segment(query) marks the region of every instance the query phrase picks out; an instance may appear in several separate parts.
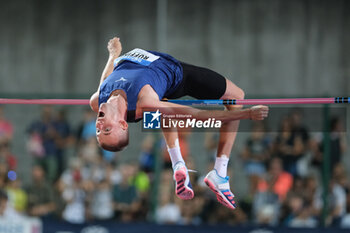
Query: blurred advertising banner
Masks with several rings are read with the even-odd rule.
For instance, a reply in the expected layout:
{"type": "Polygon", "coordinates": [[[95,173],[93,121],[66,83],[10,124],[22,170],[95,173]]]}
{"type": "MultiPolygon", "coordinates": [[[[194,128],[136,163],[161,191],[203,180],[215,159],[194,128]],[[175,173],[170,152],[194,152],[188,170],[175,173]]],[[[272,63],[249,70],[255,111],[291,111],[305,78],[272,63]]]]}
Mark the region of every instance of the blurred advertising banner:
{"type": "Polygon", "coordinates": [[[42,223],[40,219],[34,218],[22,218],[19,220],[0,219],[0,233],[44,233],[42,229],[42,223]]]}
{"type": "Polygon", "coordinates": [[[349,229],[335,228],[289,228],[279,227],[275,228],[267,227],[236,227],[225,225],[208,225],[204,224],[198,225],[190,225],[186,226],[182,225],[161,225],[149,223],[120,223],[113,221],[93,222],[89,224],[71,224],[59,221],[44,221],[43,224],[45,233],[128,233],[132,232],[149,233],[153,232],[160,233],[174,233],[178,232],[185,233],[198,233],[196,232],[205,233],[246,233],[342,233],[349,232],[349,229]]]}

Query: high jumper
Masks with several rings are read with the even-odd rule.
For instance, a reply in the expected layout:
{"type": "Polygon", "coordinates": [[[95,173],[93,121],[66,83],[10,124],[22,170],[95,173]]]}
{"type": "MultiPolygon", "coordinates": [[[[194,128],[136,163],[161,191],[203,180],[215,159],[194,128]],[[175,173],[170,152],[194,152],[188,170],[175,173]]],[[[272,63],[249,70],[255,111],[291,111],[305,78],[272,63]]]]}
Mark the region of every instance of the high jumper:
{"type": "MultiPolygon", "coordinates": [[[[162,109],[162,113],[170,115],[175,114],[191,115],[193,118],[205,120],[209,118],[214,118],[223,122],[220,133],[217,155],[214,167],[206,176],[204,181],[216,195],[219,202],[231,209],[235,209],[236,205],[233,194],[230,190],[229,179],[227,175],[227,166],[237,133],[240,119],[262,120],[268,116],[268,106],[259,105],[246,109],[242,109],[242,105],[224,105],[227,111],[213,110],[202,110],[165,101],[160,101],[164,98],[175,99],[185,96],[189,96],[199,99],[245,99],[243,90],[221,75],[209,69],[192,65],[179,61],[168,54],[140,49],[135,49],[121,56],[122,46],[119,38],[115,37],[108,42],[109,58],[101,76],[98,90],[90,97],[90,107],[97,113],[96,126],[97,141],[102,148],[111,151],[120,151],[129,144],[128,122],[136,122],[142,119],[144,109],[153,110],[162,109]]],[[[187,166],[181,155],[177,128],[162,130],[173,167],[176,193],[178,197],[184,200],[193,199],[194,193],[189,178],[187,166]]]]}

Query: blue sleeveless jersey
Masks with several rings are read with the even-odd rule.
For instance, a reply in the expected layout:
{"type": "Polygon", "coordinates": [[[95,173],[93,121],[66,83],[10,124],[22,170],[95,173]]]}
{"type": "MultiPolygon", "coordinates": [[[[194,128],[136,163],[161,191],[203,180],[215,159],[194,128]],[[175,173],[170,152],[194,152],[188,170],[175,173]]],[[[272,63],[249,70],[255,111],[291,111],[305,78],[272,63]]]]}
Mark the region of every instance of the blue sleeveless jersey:
{"type": "Polygon", "coordinates": [[[128,108],[128,121],[134,121],[133,117],[136,107],[138,95],[142,87],[149,84],[158,95],[160,99],[174,92],[181,82],[183,77],[183,71],[179,61],[167,54],[151,51],[147,51],[140,49],[135,49],[116,59],[114,71],[108,76],[100,86],[99,95],[99,104],[106,103],[112,92],[119,89],[124,90],[127,96],[128,108]]]}

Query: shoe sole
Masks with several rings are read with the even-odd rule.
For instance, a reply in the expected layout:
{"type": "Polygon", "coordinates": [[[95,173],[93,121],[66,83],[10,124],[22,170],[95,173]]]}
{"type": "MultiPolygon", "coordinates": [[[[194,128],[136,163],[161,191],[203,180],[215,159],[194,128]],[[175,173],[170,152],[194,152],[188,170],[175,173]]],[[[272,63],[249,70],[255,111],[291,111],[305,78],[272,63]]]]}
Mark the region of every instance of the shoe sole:
{"type": "Polygon", "coordinates": [[[180,199],[185,200],[189,200],[193,198],[194,197],[194,193],[193,190],[186,186],[185,183],[187,175],[186,170],[185,172],[182,168],[181,170],[177,170],[174,175],[174,176],[176,183],[176,194],[180,199]]]}
{"type": "Polygon", "coordinates": [[[219,191],[217,189],[213,182],[212,182],[207,178],[205,178],[204,181],[209,188],[214,192],[217,198],[217,201],[223,205],[229,208],[234,210],[235,208],[232,204],[228,202],[225,196],[219,191]]]}

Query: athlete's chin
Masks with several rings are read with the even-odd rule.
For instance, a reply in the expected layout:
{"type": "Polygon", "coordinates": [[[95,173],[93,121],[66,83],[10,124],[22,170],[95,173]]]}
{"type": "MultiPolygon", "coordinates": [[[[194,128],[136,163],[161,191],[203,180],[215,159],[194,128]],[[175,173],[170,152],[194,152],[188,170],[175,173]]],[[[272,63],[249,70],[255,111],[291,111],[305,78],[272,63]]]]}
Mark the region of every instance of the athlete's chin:
{"type": "Polygon", "coordinates": [[[100,105],[99,113],[102,113],[103,117],[111,116],[114,115],[114,110],[110,103],[104,103],[100,105]]]}
{"type": "Polygon", "coordinates": [[[99,111],[104,111],[106,108],[107,103],[106,105],[106,103],[102,103],[100,106],[99,111]]]}

